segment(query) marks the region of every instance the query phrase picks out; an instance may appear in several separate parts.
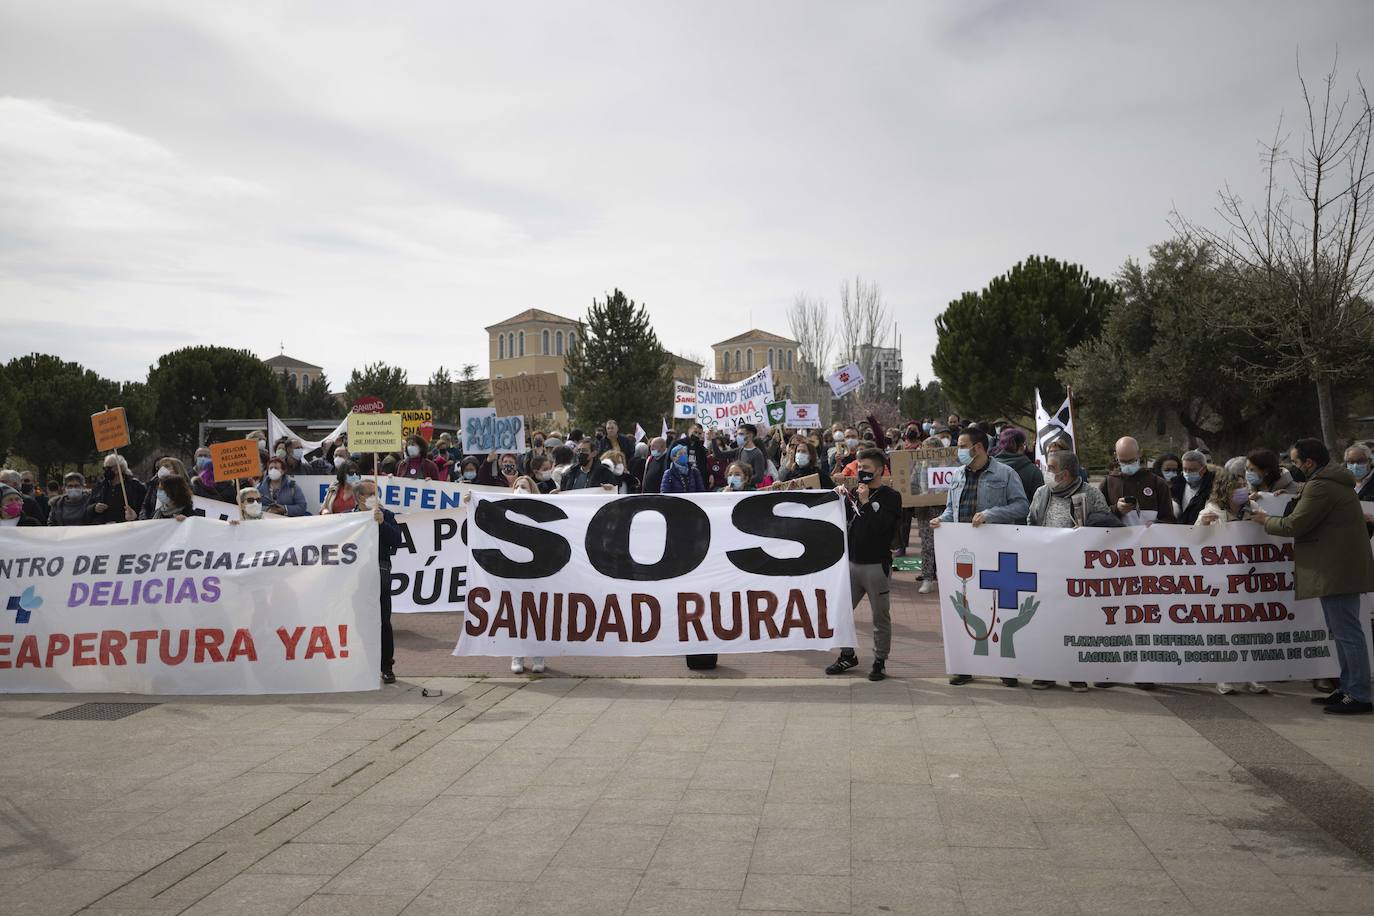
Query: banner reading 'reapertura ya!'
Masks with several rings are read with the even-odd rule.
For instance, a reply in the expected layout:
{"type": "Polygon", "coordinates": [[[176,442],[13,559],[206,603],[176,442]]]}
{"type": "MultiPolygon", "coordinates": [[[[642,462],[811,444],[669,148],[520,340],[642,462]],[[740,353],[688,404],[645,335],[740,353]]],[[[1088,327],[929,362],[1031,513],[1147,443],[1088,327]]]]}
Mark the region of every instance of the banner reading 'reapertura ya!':
{"type": "Polygon", "coordinates": [[[158,520],[106,526],[0,529],[0,599],[5,602],[0,622],[0,692],[97,692],[155,694],[248,694],[353,691],[379,688],[379,590],[377,525],[366,513],[320,518],[302,518],[279,524],[255,522],[232,525],[210,519],[158,520]]]}
{"type": "Polygon", "coordinates": [[[943,524],[936,532],[936,552],[946,664],[948,672],[1067,681],[1144,682],[1194,682],[1294,680],[1337,676],[1339,667],[1318,600],[1295,600],[1292,542],[1266,535],[1258,524],[1242,522],[1201,528],[1161,524],[1117,529],[1058,529],[994,525],[943,524]]]}
{"type": "Polygon", "coordinates": [[[469,564],[465,616],[455,655],[644,656],[824,649],[855,645],[844,512],[837,496],[831,492],[792,491],[733,494],[606,496],[561,500],[474,494],[468,521],[469,564]]]}

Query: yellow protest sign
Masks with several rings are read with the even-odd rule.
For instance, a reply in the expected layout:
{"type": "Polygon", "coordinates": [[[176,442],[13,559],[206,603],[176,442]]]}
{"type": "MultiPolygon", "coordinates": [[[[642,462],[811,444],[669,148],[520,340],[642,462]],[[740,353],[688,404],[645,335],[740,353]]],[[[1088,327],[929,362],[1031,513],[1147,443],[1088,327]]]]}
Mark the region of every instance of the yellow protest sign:
{"type": "Polygon", "coordinates": [[[105,452],[130,445],[130,440],[124,407],[115,407],[92,415],[92,425],[97,451],[105,452]]]}
{"type": "Polygon", "coordinates": [[[431,437],[425,432],[432,432],[433,411],[429,409],[412,409],[399,411],[402,421],[402,438],[408,438],[414,435],[420,435],[427,440],[431,437]],[[423,424],[429,424],[428,430],[422,430],[423,424]]]}
{"type": "Polygon", "coordinates": [[[261,462],[256,440],[249,439],[210,444],[213,475],[217,481],[223,481],[261,476],[261,462]]]}
{"type": "Polygon", "coordinates": [[[404,440],[403,429],[403,417],[399,412],[365,414],[361,413],[350,413],[348,417],[348,446],[350,453],[378,453],[399,450],[404,440]]]}

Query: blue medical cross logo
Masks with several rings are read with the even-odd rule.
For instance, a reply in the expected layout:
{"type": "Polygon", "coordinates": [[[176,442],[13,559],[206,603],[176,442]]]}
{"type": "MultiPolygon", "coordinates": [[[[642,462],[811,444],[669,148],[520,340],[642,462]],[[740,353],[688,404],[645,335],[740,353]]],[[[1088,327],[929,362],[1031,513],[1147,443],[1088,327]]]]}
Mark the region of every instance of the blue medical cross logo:
{"type": "Polygon", "coordinates": [[[6,612],[11,611],[15,613],[15,624],[21,624],[28,623],[31,617],[31,612],[42,607],[43,601],[40,597],[36,596],[34,586],[28,586],[21,595],[15,595],[8,598],[6,605],[6,612]]]}
{"type": "Polygon", "coordinates": [[[997,591],[997,607],[1003,609],[1017,609],[1020,591],[1035,592],[1037,588],[1037,574],[1019,571],[1018,555],[1010,552],[999,552],[997,569],[980,571],[979,585],[982,589],[997,591]]]}

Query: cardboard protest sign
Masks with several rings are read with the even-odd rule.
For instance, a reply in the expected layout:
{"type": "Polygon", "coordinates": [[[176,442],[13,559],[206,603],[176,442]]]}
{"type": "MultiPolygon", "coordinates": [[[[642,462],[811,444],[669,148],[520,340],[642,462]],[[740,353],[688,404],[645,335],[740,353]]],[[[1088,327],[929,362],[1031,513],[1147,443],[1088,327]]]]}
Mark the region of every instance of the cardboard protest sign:
{"type": "Polygon", "coordinates": [[[115,450],[129,445],[130,441],[125,410],[123,407],[115,407],[92,415],[91,419],[95,442],[96,450],[102,452],[115,450]]]}
{"type": "Polygon", "coordinates": [[[681,382],[675,382],[674,403],[673,415],[674,419],[691,419],[695,415],[696,401],[696,387],[692,384],[681,382]]]}
{"type": "Polygon", "coordinates": [[[775,482],[765,489],[770,490],[778,490],[782,491],[812,489],[820,489],[820,475],[812,474],[784,481],[775,482]]]}
{"type": "Polygon", "coordinates": [[[735,383],[719,383],[701,379],[696,379],[696,420],[707,430],[734,428],[744,424],[752,424],[760,427],[769,425],[766,407],[768,403],[774,400],[771,367],[765,368],[747,378],[735,383]]]}
{"type": "Polygon", "coordinates": [[[856,363],[851,363],[826,377],[835,397],[841,397],[859,388],[865,381],[863,374],[856,363]]]}
{"type": "MultiPolygon", "coordinates": [[[[433,411],[429,409],[410,409],[399,411],[402,421],[402,438],[408,438],[414,435],[423,435],[423,430],[427,425],[432,434],[433,411]]],[[[430,438],[425,436],[426,442],[430,438]]]]}
{"type": "Polygon", "coordinates": [[[522,416],[498,417],[495,408],[465,408],[460,410],[464,452],[470,454],[481,454],[495,452],[522,452],[526,449],[524,420],[522,416]]]}
{"type": "Polygon", "coordinates": [[[256,441],[250,438],[210,444],[213,473],[216,480],[221,481],[259,477],[262,469],[260,455],[256,441]]]}
{"type": "Polygon", "coordinates": [[[561,387],[558,373],[548,372],[503,378],[494,378],[490,380],[495,411],[502,416],[536,416],[554,413],[563,409],[561,398],[561,387]]]}
{"type": "Polygon", "coordinates": [[[766,413],[769,426],[779,426],[783,425],[786,417],[789,401],[774,401],[766,404],[766,413]]]}
{"type": "Polygon", "coordinates": [[[958,469],[957,448],[922,448],[915,450],[900,450],[892,452],[889,456],[893,485],[901,494],[903,507],[942,506],[946,504],[950,482],[958,469]]]}
{"type": "Polygon", "coordinates": [[[350,413],[347,418],[349,449],[351,453],[378,453],[398,450],[403,443],[402,427],[403,421],[400,413],[350,413]]]}
{"type": "Polygon", "coordinates": [[[796,404],[788,400],[784,425],[789,428],[802,429],[820,428],[821,424],[819,404],[796,404]]]}

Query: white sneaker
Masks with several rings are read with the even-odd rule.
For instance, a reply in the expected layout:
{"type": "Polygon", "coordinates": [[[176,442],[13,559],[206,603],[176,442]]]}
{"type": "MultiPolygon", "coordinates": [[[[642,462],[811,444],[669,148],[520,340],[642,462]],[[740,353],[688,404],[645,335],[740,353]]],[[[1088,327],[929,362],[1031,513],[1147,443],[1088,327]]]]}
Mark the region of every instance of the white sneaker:
{"type": "Polygon", "coordinates": [[[536,656],[532,658],[531,672],[535,674],[542,674],[545,670],[545,658],[542,656],[536,656]]]}
{"type": "Polygon", "coordinates": [[[1234,692],[1234,688],[1229,682],[1219,682],[1217,685],[1218,692],[1223,695],[1229,695],[1234,692]]]}
{"type": "Polygon", "coordinates": [[[1261,683],[1252,681],[1247,683],[1247,691],[1252,694],[1267,694],[1269,690],[1266,685],[1261,683]]]}
{"type": "Polygon", "coordinates": [[[523,657],[512,657],[511,662],[510,669],[512,673],[519,674],[524,672],[524,661],[523,657]]]}
{"type": "Polygon", "coordinates": [[[931,580],[924,580],[917,591],[921,594],[929,594],[936,590],[936,582],[931,580]]]}

